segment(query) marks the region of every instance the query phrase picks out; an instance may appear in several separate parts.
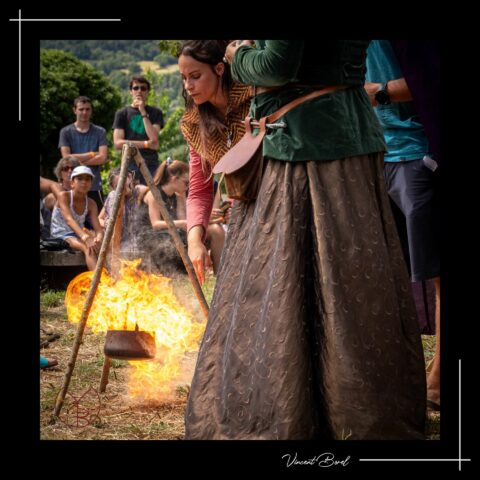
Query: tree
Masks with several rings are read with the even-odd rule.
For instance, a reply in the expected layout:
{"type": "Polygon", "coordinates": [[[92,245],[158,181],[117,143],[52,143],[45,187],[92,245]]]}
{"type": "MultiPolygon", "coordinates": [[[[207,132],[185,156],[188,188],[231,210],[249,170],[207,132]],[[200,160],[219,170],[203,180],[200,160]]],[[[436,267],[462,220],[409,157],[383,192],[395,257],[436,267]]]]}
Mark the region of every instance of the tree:
{"type": "Polygon", "coordinates": [[[185,161],[188,159],[188,146],[179,128],[180,120],[185,110],[183,107],[177,107],[169,116],[164,127],[161,131],[159,137],[159,151],[158,151],[160,160],[165,160],[169,155],[174,159],[185,161]]]}
{"type": "Polygon", "coordinates": [[[160,52],[168,54],[176,58],[178,46],[180,45],[180,41],[178,40],[159,40],[158,45],[160,52]]]}
{"type": "Polygon", "coordinates": [[[164,114],[165,124],[159,135],[159,145],[158,154],[161,161],[166,160],[169,156],[176,160],[188,161],[188,146],[180,130],[180,120],[185,110],[184,106],[179,106],[177,99],[181,85],[181,80],[179,74],[160,75],[149,69],[144,75],[152,83],[152,89],[148,99],[148,103],[161,109],[164,114]],[[171,83],[177,87],[175,90],[166,86],[171,83]]]}
{"type": "Polygon", "coordinates": [[[42,173],[47,176],[51,176],[53,169],[60,157],[58,146],[59,130],[76,120],[72,108],[74,99],[82,94],[91,98],[93,110],[92,121],[109,131],[113,122],[115,112],[121,105],[121,98],[119,90],[111,84],[103,74],[84,62],[76,58],[73,54],[61,51],[41,49],[40,60],[40,137],[42,161],[42,173]]]}

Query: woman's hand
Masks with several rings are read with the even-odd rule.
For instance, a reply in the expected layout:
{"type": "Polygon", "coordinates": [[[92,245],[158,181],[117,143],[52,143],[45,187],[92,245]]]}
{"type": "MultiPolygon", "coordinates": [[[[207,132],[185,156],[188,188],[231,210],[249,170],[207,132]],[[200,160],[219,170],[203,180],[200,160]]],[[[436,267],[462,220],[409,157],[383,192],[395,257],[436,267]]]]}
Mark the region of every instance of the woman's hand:
{"type": "Polygon", "coordinates": [[[225,219],[224,218],[224,213],[222,209],[213,208],[211,214],[209,222],[210,224],[223,223],[224,223],[225,219]]]}
{"type": "Polygon", "coordinates": [[[103,237],[103,233],[101,232],[95,236],[93,244],[93,248],[96,254],[98,255],[102,243],[103,237]]]}
{"type": "Polygon", "coordinates": [[[95,252],[94,247],[95,237],[92,236],[88,233],[84,233],[81,238],[81,239],[85,244],[87,247],[90,254],[95,252]]]}
{"type": "Polygon", "coordinates": [[[227,202],[229,203],[229,207],[227,208],[226,209],[224,217],[225,222],[223,223],[228,224],[229,224],[231,216],[232,204],[232,202],[227,202]]]}
{"type": "Polygon", "coordinates": [[[253,46],[253,40],[235,40],[228,44],[228,45],[225,52],[224,61],[229,64],[231,64],[236,51],[240,46],[246,45],[253,46]]]}
{"type": "Polygon", "coordinates": [[[196,274],[201,286],[205,280],[205,269],[211,267],[211,262],[207,250],[205,246],[202,242],[198,243],[193,243],[189,242],[188,247],[188,254],[191,260],[196,274]]]}

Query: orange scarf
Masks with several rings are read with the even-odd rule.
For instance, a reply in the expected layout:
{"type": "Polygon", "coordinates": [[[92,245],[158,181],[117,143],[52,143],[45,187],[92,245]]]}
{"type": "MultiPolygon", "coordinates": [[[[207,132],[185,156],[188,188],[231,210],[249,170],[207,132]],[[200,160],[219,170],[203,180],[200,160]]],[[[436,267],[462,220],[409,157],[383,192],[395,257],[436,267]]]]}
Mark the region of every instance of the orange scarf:
{"type": "Polygon", "coordinates": [[[229,99],[226,116],[226,128],[222,131],[216,130],[213,135],[209,140],[209,151],[205,152],[201,139],[199,123],[200,119],[198,109],[195,105],[183,114],[180,124],[180,128],[186,140],[189,144],[200,156],[207,164],[213,167],[227,151],[241,139],[245,132],[244,120],[249,111],[252,94],[252,87],[234,82],[229,95],[229,99]],[[229,137],[232,145],[228,146],[229,137]]]}

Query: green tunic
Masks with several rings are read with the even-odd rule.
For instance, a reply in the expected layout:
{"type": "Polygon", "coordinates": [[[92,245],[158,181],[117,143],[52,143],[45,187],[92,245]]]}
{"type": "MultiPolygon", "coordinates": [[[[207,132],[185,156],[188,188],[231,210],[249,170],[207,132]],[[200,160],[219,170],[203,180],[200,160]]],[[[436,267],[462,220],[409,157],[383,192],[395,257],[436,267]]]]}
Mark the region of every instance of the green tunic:
{"type": "Polygon", "coordinates": [[[258,119],[275,111],[295,98],[312,91],[308,85],[351,85],[347,90],[334,92],[303,103],[289,112],[282,119],[288,126],[284,129],[276,129],[267,134],[263,143],[264,155],[275,159],[287,161],[325,161],[386,150],[383,133],[363,86],[365,70],[365,54],[369,41],[347,41],[255,40],[256,48],[242,46],[237,50],[232,63],[232,73],[234,78],[241,83],[258,86],[279,86],[297,82],[301,87],[287,87],[281,90],[257,95],[251,104],[250,115],[258,119]]]}

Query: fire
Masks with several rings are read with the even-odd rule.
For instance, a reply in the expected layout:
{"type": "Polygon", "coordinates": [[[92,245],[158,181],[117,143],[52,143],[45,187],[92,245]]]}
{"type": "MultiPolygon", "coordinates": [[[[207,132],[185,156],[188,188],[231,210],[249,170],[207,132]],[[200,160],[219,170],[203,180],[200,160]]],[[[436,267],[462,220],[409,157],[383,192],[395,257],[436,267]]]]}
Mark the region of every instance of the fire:
{"type": "MultiPolygon", "coordinates": [[[[139,329],[155,336],[156,356],[154,360],[146,361],[128,361],[132,367],[129,377],[129,395],[147,400],[158,400],[165,397],[172,392],[172,383],[180,373],[182,361],[186,352],[196,351],[206,324],[195,321],[190,313],[180,305],[174,294],[171,279],[158,275],[144,272],[136,268],[141,260],[126,261],[122,259],[118,279],[113,278],[104,269],[89,315],[87,324],[94,333],[106,332],[110,330],[134,330],[137,324],[139,329]]],[[[94,272],[84,272],[73,279],[68,286],[65,300],[69,321],[77,324],[80,320],[82,311],[94,272]]]]}

